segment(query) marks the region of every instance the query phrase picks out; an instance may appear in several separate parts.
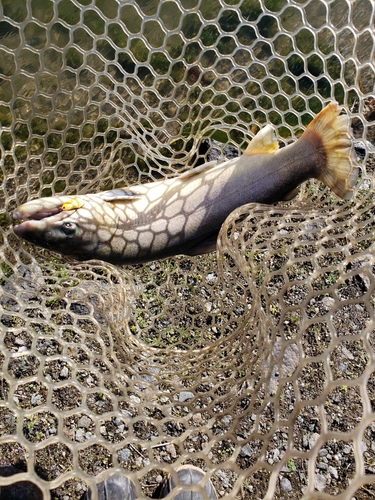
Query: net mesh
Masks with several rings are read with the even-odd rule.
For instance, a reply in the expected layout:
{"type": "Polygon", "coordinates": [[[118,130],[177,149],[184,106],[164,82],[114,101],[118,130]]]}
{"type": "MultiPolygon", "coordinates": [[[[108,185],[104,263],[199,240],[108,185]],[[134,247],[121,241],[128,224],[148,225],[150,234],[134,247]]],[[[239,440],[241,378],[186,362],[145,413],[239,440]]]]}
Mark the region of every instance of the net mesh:
{"type": "MultiPolygon", "coordinates": [[[[341,498],[370,499],[375,495],[375,387],[374,326],[375,288],[373,251],[374,211],[372,174],[375,129],[374,4],[369,0],[300,1],[272,0],[128,0],[124,2],[113,0],[0,0],[0,26],[0,199],[0,335],[0,465],[17,467],[19,481],[30,481],[41,489],[45,498],[78,499],[90,486],[96,499],[95,483],[120,470],[134,480],[139,498],[153,495],[164,478],[181,464],[194,464],[206,471],[221,498],[341,498]],[[196,258],[178,257],[130,267],[115,267],[102,262],[77,263],[21,242],[13,233],[10,214],[16,206],[32,198],[60,194],[87,193],[169,177],[211,159],[239,154],[264,123],[272,123],[282,144],[296,139],[319,110],[335,97],[350,117],[362,174],[353,202],[341,202],[318,183],[309,182],[292,202],[270,207],[255,204],[239,208],[227,219],[219,236],[218,253],[196,258]]],[[[0,486],[14,482],[16,476],[0,477],[0,486]]]]}

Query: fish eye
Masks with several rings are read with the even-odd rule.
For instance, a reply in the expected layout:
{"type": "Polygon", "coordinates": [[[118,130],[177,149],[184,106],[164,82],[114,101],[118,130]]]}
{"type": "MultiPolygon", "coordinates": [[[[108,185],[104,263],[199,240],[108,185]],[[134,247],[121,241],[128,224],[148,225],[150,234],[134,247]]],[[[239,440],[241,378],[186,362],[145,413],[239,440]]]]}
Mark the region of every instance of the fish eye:
{"type": "Polygon", "coordinates": [[[77,227],[75,223],[69,222],[64,222],[61,227],[61,229],[65,235],[70,236],[74,235],[77,227]]]}

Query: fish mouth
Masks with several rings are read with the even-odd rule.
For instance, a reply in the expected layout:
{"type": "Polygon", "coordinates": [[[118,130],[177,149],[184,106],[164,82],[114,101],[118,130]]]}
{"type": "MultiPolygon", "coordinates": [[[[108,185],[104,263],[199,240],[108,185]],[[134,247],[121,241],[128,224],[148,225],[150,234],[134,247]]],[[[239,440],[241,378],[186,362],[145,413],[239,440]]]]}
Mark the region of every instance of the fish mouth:
{"type": "Polygon", "coordinates": [[[32,212],[21,212],[19,209],[13,212],[12,216],[14,220],[34,220],[38,221],[46,218],[51,217],[60,213],[63,211],[62,206],[49,209],[42,209],[32,212]]]}
{"type": "Polygon", "coordinates": [[[69,215],[75,210],[83,206],[83,202],[75,197],[69,196],[57,196],[59,197],[41,198],[32,200],[23,204],[16,208],[12,215],[14,220],[32,220],[37,221],[42,220],[56,216],[62,213],[69,215]]]}
{"type": "Polygon", "coordinates": [[[70,216],[75,210],[64,210],[60,207],[48,209],[41,209],[37,211],[29,212],[16,210],[12,215],[13,219],[20,222],[14,226],[13,229],[16,235],[27,240],[32,241],[39,235],[48,230],[48,226],[52,223],[57,223],[70,216]]]}

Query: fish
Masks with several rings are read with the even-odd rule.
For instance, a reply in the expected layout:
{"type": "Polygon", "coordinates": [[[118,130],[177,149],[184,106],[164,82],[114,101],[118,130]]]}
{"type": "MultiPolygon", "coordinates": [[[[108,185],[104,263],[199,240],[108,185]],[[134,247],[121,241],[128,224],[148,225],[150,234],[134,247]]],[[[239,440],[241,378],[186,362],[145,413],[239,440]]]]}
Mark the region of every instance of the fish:
{"type": "Polygon", "coordinates": [[[35,199],[20,206],[13,212],[15,234],[29,242],[80,261],[95,259],[118,265],[142,263],[181,254],[191,256],[207,253],[215,250],[217,237],[224,220],[238,207],[251,203],[272,204],[293,197],[303,182],[313,178],[323,181],[339,198],[351,199],[358,176],[358,169],[352,156],[352,142],[349,132],[349,119],[335,100],[319,112],[307,127],[301,137],[291,144],[280,148],[273,127],[268,124],[257,133],[241,156],[222,162],[212,161],[187,171],[175,177],[143,184],[96,193],[70,196],[65,195],[35,199]]]}

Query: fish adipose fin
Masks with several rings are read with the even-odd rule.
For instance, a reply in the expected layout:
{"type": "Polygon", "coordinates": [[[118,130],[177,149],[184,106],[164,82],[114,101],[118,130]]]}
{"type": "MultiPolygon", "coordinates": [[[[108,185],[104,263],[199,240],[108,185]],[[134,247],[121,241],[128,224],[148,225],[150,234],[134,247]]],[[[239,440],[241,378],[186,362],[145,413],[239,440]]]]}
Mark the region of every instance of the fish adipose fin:
{"type": "Polygon", "coordinates": [[[276,139],[274,130],[271,125],[267,125],[259,131],[251,141],[245,150],[244,154],[248,156],[273,153],[275,151],[280,147],[276,139]]]}
{"type": "Polygon", "coordinates": [[[107,202],[128,201],[139,199],[142,195],[135,193],[128,189],[115,189],[113,190],[106,191],[99,193],[98,193],[94,196],[98,196],[103,200],[107,202]]]}
{"type": "Polygon", "coordinates": [[[340,197],[346,199],[352,198],[353,194],[353,187],[355,186],[358,176],[358,168],[353,164],[351,147],[352,143],[349,133],[349,117],[346,115],[340,115],[341,109],[337,102],[331,102],[318,114],[308,126],[300,140],[306,140],[323,149],[322,152],[326,160],[317,178],[331,188],[334,193],[340,197]]]}

